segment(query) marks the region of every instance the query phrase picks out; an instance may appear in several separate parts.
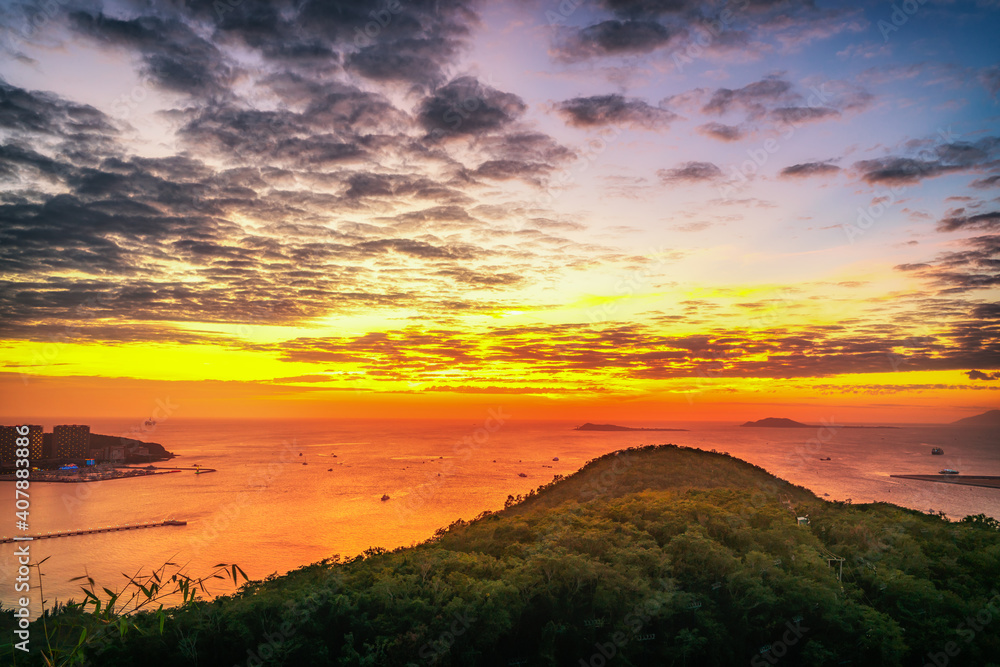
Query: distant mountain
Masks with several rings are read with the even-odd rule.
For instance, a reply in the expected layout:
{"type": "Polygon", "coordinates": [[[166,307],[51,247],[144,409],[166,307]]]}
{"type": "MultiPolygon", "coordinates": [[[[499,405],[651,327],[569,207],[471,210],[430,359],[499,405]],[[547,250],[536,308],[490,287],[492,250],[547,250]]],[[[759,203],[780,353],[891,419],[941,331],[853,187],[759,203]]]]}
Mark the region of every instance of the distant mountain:
{"type": "Polygon", "coordinates": [[[978,415],[961,419],[951,423],[950,426],[969,427],[996,427],[1000,428],[1000,410],[994,409],[978,415]]]}
{"type": "Polygon", "coordinates": [[[766,418],[756,421],[749,421],[740,425],[743,427],[757,427],[780,428],[817,428],[814,426],[802,423],[786,418],[766,418]]]}
{"type": "Polygon", "coordinates": [[[824,425],[813,425],[801,423],[787,418],[765,418],[757,421],[749,421],[739,426],[744,427],[783,428],[824,428],[837,429],[841,428],[848,429],[896,429],[899,427],[876,425],[872,426],[862,425],[846,425],[836,424],[832,422],[824,425]]]}
{"type": "Polygon", "coordinates": [[[687,431],[687,429],[669,428],[642,428],[630,427],[608,424],[600,424],[586,423],[573,430],[588,431],[687,431]]]}

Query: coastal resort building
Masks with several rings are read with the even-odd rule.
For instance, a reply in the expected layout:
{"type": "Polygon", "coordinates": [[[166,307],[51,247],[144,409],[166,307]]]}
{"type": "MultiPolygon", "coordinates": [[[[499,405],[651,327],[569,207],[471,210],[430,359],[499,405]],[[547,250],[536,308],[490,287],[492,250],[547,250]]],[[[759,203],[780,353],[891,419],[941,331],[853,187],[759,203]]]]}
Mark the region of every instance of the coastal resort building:
{"type": "Polygon", "coordinates": [[[90,451],[90,427],[86,425],[56,425],[53,429],[53,436],[52,440],[53,454],[56,458],[75,458],[79,459],[88,458],[90,451]]]}
{"type": "Polygon", "coordinates": [[[28,434],[24,436],[18,435],[16,426],[0,426],[0,460],[4,463],[14,463],[17,438],[28,437],[29,460],[34,461],[43,459],[43,427],[39,425],[28,425],[28,434]]]}

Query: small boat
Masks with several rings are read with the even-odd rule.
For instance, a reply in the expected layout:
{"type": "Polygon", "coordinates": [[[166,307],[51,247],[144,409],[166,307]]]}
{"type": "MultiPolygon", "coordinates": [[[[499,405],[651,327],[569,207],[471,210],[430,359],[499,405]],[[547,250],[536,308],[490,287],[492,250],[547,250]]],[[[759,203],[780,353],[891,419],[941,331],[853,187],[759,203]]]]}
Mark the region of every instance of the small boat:
{"type": "Polygon", "coordinates": [[[945,469],[939,471],[939,474],[946,475],[955,475],[959,474],[959,471],[951,469],[945,469]]]}
{"type": "Polygon", "coordinates": [[[823,461],[829,461],[832,459],[829,457],[822,458],[822,457],[818,460],[823,461]]]}
{"type": "Polygon", "coordinates": [[[523,473],[518,473],[518,476],[524,478],[528,477],[527,476],[526,474],[522,472],[523,473]]]}
{"type": "Polygon", "coordinates": [[[381,501],[383,501],[384,502],[389,500],[390,498],[391,497],[387,494],[385,494],[381,497],[381,501]]]}
{"type": "Polygon", "coordinates": [[[156,421],[151,419],[147,419],[144,423],[145,426],[154,426],[158,423],[156,421]]]}
{"type": "Polygon", "coordinates": [[[933,455],[943,455],[944,453],[943,449],[938,447],[934,447],[931,451],[932,456],[933,455]]]}
{"type": "Polygon", "coordinates": [[[333,471],[333,469],[331,468],[329,468],[328,471],[333,471]]]}
{"type": "Polygon", "coordinates": [[[552,461],[557,462],[559,461],[559,457],[554,457],[552,460],[552,461]]]}

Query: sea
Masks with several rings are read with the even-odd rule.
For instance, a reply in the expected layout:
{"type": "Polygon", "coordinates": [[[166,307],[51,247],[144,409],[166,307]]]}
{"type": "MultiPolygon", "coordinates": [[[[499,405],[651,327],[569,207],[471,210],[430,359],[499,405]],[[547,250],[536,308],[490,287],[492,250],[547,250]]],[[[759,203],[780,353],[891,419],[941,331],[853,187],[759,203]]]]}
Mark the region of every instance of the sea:
{"type": "MultiPolygon", "coordinates": [[[[126,435],[161,444],[178,457],[155,465],[168,468],[208,467],[216,471],[197,475],[193,471],[90,483],[33,483],[30,488],[30,535],[177,519],[188,524],[32,541],[31,561],[40,565],[46,605],[82,598],[78,577],[91,576],[99,587],[120,590],[129,577],[170,563],[193,576],[207,575],[219,563],[236,563],[252,580],[283,573],[337,555],[345,560],[373,547],[388,549],[418,544],[458,519],[470,520],[485,511],[501,509],[507,499],[574,472],[598,456],[632,446],[667,443],[731,454],[830,500],[864,503],[883,501],[956,519],[978,513],[1000,518],[1000,490],[894,478],[892,474],[934,474],[946,467],[971,475],[1000,475],[1000,443],[995,432],[906,424],[893,429],[848,429],[835,422],[806,429],[743,428],[728,422],[629,422],[629,426],[686,428],[681,432],[613,432],[573,430],[579,422],[519,420],[499,409],[484,411],[481,420],[166,420],[135,434],[133,420],[38,419],[48,432],[55,423],[90,423],[93,433],[126,435]],[[944,456],[931,456],[932,447],[944,448],[944,456]]],[[[0,544],[0,601],[6,608],[15,605],[16,544],[0,544]]],[[[0,535],[24,535],[14,527],[15,484],[0,481],[0,535]]],[[[208,596],[232,592],[232,586],[214,578],[208,596]]],[[[33,572],[32,612],[40,614],[42,601],[33,572]]]]}

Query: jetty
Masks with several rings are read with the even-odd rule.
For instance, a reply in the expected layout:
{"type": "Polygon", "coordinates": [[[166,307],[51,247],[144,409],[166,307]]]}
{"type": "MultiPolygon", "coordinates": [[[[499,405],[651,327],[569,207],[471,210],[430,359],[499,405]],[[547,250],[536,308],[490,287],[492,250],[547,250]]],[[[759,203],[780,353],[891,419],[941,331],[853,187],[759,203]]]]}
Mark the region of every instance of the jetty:
{"type": "Polygon", "coordinates": [[[58,532],[42,534],[21,536],[10,538],[5,537],[0,539],[0,543],[9,543],[63,537],[123,531],[166,526],[185,526],[188,522],[171,519],[158,522],[151,522],[132,524],[127,524],[90,529],[58,532]]]}
{"type": "Polygon", "coordinates": [[[1000,476],[949,475],[939,474],[935,475],[915,474],[893,474],[889,476],[895,478],[944,483],[972,486],[991,488],[1000,488],[1000,476]]]}

